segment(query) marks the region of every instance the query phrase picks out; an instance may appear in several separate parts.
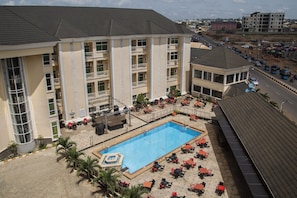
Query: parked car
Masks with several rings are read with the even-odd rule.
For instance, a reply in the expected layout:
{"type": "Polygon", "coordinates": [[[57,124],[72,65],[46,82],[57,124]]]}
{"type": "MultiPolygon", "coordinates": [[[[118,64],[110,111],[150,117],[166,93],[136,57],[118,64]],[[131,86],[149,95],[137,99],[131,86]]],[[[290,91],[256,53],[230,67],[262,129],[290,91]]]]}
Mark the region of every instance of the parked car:
{"type": "Polygon", "coordinates": [[[256,86],[260,85],[259,84],[258,80],[256,78],[252,77],[251,76],[249,80],[250,82],[251,83],[252,83],[256,86]]]}
{"type": "Polygon", "coordinates": [[[270,66],[269,65],[265,65],[264,68],[265,71],[270,71],[270,66]]]}
{"type": "Polygon", "coordinates": [[[277,74],[277,71],[280,70],[280,67],[276,65],[272,65],[271,68],[271,73],[273,74],[277,74]]]}
{"type": "Polygon", "coordinates": [[[255,66],[260,67],[261,67],[261,65],[260,61],[255,61],[254,65],[255,63],[255,66]]]}
{"type": "Polygon", "coordinates": [[[287,69],[281,69],[280,72],[281,78],[285,80],[286,80],[291,76],[291,72],[287,69]]]}

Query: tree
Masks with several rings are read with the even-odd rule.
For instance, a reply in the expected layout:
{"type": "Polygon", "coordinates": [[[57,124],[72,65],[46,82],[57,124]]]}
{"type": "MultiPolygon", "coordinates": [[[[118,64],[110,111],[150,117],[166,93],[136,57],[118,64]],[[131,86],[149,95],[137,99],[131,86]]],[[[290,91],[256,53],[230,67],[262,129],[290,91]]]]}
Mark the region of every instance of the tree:
{"type": "Polygon", "coordinates": [[[270,98],[267,93],[262,94],[264,93],[261,93],[261,94],[264,98],[264,99],[268,101],[270,98]]]}
{"type": "Polygon", "coordinates": [[[97,182],[99,185],[104,194],[107,195],[111,194],[113,195],[117,194],[117,190],[121,189],[118,183],[118,178],[121,176],[118,174],[114,174],[117,172],[115,168],[105,170],[101,169],[99,171],[98,177],[96,177],[93,181],[93,182],[97,182]]]}
{"type": "Polygon", "coordinates": [[[78,152],[76,147],[73,147],[69,149],[66,152],[66,158],[67,166],[70,167],[71,167],[76,170],[77,169],[81,159],[80,156],[84,156],[84,153],[79,151],[78,152]]]}
{"type": "Polygon", "coordinates": [[[76,143],[72,141],[69,141],[70,137],[65,137],[65,138],[61,136],[61,138],[60,136],[56,145],[56,153],[59,154],[60,154],[64,157],[66,157],[66,154],[67,150],[68,150],[74,146],[76,146],[76,143]]]}
{"type": "Polygon", "coordinates": [[[277,103],[273,101],[268,102],[274,107],[278,109],[279,108],[277,103]]]}
{"type": "Polygon", "coordinates": [[[84,172],[89,181],[91,181],[91,178],[97,176],[98,174],[98,170],[95,169],[100,167],[98,164],[98,159],[93,159],[89,156],[87,156],[86,160],[79,160],[79,162],[77,170],[77,175],[80,175],[81,172],[84,172]]]}
{"type": "Polygon", "coordinates": [[[130,188],[126,188],[123,192],[122,194],[122,198],[141,198],[143,194],[148,192],[148,190],[144,188],[142,187],[144,186],[138,185],[136,186],[131,186],[130,188]]]}

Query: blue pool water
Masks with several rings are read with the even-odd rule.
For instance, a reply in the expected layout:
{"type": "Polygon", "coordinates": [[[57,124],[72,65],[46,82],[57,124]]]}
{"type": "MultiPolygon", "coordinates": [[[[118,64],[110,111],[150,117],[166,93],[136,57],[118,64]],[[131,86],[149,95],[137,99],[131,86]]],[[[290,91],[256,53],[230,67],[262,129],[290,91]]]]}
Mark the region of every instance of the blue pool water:
{"type": "Polygon", "coordinates": [[[201,133],[174,123],[169,121],[168,123],[164,124],[144,133],[127,140],[111,147],[101,151],[100,154],[114,153],[118,152],[124,155],[124,159],[122,164],[122,168],[128,167],[129,173],[133,173],[164,155],[184,144],[190,140],[200,135],[201,133]]]}

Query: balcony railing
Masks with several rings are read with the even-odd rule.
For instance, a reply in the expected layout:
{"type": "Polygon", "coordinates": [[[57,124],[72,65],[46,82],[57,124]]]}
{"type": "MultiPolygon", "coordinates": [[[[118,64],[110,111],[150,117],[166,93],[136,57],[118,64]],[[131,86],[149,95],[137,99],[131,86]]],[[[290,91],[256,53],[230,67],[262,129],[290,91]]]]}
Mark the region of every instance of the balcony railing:
{"type": "Polygon", "coordinates": [[[132,66],[132,70],[137,70],[142,69],[140,70],[147,69],[147,63],[140,63],[138,64],[133,64],[132,66]]]}
{"type": "Polygon", "coordinates": [[[105,70],[103,71],[97,71],[97,76],[101,77],[105,77],[109,76],[109,70],[105,70]]]}
{"type": "Polygon", "coordinates": [[[86,77],[89,78],[95,77],[94,76],[94,72],[89,72],[91,73],[86,73],[86,77]]]}
{"type": "Polygon", "coordinates": [[[54,78],[54,84],[55,86],[59,86],[60,84],[60,79],[58,78],[54,78]]]}
{"type": "Polygon", "coordinates": [[[174,60],[168,60],[168,66],[178,66],[178,60],[172,59],[174,60]]]}
{"type": "Polygon", "coordinates": [[[167,76],[167,81],[173,81],[178,79],[178,76],[176,75],[169,75],[171,76],[167,76]]]}
{"type": "Polygon", "coordinates": [[[111,90],[101,90],[103,91],[98,91],[99,98],[100,97],[105,95],[109,95],[110,91],[111,90]]]}
{"type": "Polygon", "coordinates": [[[146,86],[147,82],[147,80],[142,81],[132,82],[132,86],[135,87],[137,87],[146,86]]]}
{"type": "Polygon", "coordinates": [[[146,49],[146,46],[132,46],[132,53],[145,53],[146,49]]]}
{"type": "Polygon", "coordinates": [[[95,93],[88,93],[88,98],[90,99],[95,98],[95,93]]]}

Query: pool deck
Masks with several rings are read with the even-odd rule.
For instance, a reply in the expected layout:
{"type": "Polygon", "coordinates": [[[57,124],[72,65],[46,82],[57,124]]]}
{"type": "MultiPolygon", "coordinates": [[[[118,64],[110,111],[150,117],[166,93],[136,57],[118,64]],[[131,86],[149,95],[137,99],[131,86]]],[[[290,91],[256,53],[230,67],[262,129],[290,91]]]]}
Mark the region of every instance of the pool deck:
{"type": "MultiPolygon", "coordinates": [[[[196,121],[190,121],[189,116],[182,115],[170,116],[149,124],[145,121],[150,119],[151,114],[144,114],[142,110],[141,112],[133,112],[133,116],[131,116],[131,125],[126,124],[124,128],[115,130],[99,136],[95,134],[95,130],[90,124],[78,126],[77,130],[62,129],[62,136],[69,136],[71,140],[77,143],[78,150],[82,150],[85,154],[96,158],[92,153],[95,149],[104,148],[134,136],[138,133],[143,132],[163,123],[169,121],[174,120],[185,125],[192,127],[204,132],[202,135],[208,140],[210,147],[204,149],[209,153],[209,157],[203,160],[194,158],[197,164],[195,168],[187,170],[183,178],[174,179],[169,173],[172,168],[179,167],[181,164],[170,164],[163,160],[159,159],[160,164],[166,166],[162,172],[152,173],[149,165],[131,179],[130,179],[122,173],[121,179],[133,185],[137,185],[155,178],[156,183],[149,194],[156,198],[170,197],[172,192],[177,192],[179,196],[196,197],[196,194],[187,190],[190,184],[203,182],[198,176],[198,170],[197,166],[201,165],[212,170],[215,176],[210,177],[206,177],[202,180],[206,183],[205,192],[201,197],[218,197],[214,192],[219,181],[224,181],[226,186],[226,192],[221,197],[246,197],[244,189],[239,186],[242,176],[237,174],[239,170],[233,171],[236,167],[232,161],[232,157],[227,150],[218,146],[216,134],[218,130],[215,126],[206,120],[200,119],[196,121]],[[173,183],[172,188],[162,189],[158,188],[162,177],[173,183]]],[[[68,169],[66,167],[66,162],[63,160],[56,162],[57,156],[53,147],[48,149],[19,157],[15,159],[0,163],[0,177],[5,179],[0,182],[0,197],[63,197],[67,198],[80,197],[104,197],[98,193],[92,194],[98,189],[87,182],[83,181],[68,169]]],[[[193,157],[193,154],[182,154],[178,148],[176,152],[180,162],[193,157]]],[[[201,111],[211,115],[211,103],[208,103],[201,111]]],[[[154,107],[153,111],[158,112],[160,108],[154,107]]]]}

